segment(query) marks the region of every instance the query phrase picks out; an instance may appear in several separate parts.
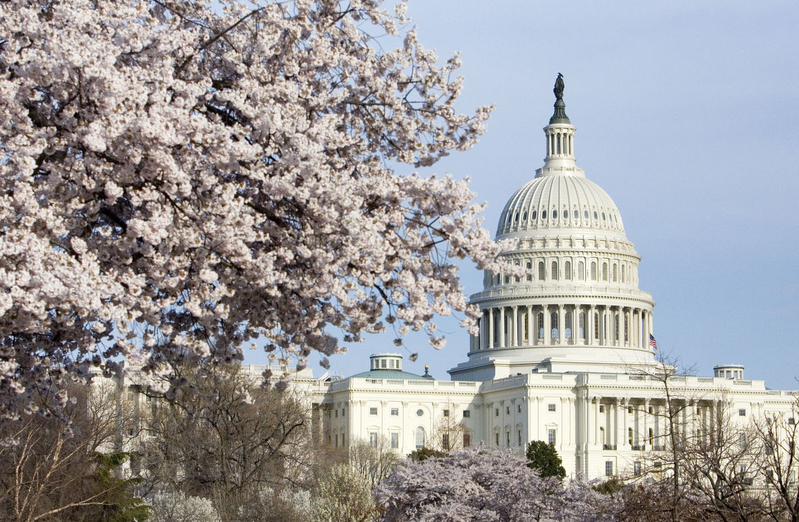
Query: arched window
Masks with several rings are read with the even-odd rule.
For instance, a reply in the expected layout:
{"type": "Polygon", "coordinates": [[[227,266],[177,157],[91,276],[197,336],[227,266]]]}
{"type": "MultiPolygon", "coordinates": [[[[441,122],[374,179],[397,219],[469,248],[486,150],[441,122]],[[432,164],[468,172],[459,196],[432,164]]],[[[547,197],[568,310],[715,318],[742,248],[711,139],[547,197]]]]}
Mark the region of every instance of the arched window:
{"type": "Polygon", "coordinates": [[[615,313],[614,314],[614,338],[616,342],[617,344],[619,340],[619,315],[615,313]]]}
{"type": "Polygon", "coordinates": [[[522,335],[522,340],[529,343],[529,328],[528,313],[522,313],[520,319],[521,323],[522,335]]]}
{"type": "Polygon", "coordinates": [[[624,342],[627,343],[629,342],[629,319],[627,314],[624,314],[624,342]]]}
{"type": "Polygon", "coordinates": [[[653,428],[649,428],[648,431],[648,435],[650,447],[654,445],[654,433],[653,428]]]}
{"type": "Polygon", "coordinates": [[[540,261],[538,267],[538,278],[541,282],[545,280],[545,265],[543,261],[540,261]]]}
{"type": "Polygon", "coordinates": [[[551,324],[551,339],[557,339],[559,335],[558,328],[558,311],[553,311],[550,316],[551,324]]]}
{"type": "Polygon", "coordinates": [[[601,427],[599,428],[600,432],[600,443],[604,448],[605,442],[605,431],[604,427],[601,427]]]}
{"type": "Polygon", "coordinates": [[[598,341],[599,339],[599,316],[598,312],[595,312],[594,319],[593,327],[594,333],[594,339],[598,341]]]}
{"type": "Polygon", "coordinates": [[[623,264],[621,267],[621,282],[624,283],[625,281],[625,267],[623,264]]]}
{"type": "Polygon", "coordinates": [[[585,276],[584,263],[583,261],[579,261],[578,266],[578,270],[577,279],[581,281],[585,280],[585,276]]]}
{"type": "MultiPolygon", "coordinates": [[[[520,260],[515,260],[515,261],[514,265],[518,267],[519,265],[520,267],[520,260]]],[[[518,277],[519,276],[515,277],[515,282],[518,283],[520,282],[520,278],[518,277]]],[[[614,267],[615,269],[615,264],[614,267]]]]}
{"type": "Polygon", "coordinates": [[[633,445],[633,428],[628,428],[628,441],[631,446],[633,445]]]}
{"type": "Polygon", "coordinates": [[[590,272],[591,272],[590,276],[592,281],[596,281],[597,279],[597,266],[595,261],[591,261],[591,268],[590,272]]]}
{"type": "Polygon", "coordinates": [[[564,332],[566,339],[572,339],[572,328],[573,314],[571,311],[567,311],[565,315],[565,319],[564,332]]]}
{"type": "Polygon", "coordinates": [[[422,426],[416,428],[415,435],[415,445],[416,449],[423,449],[425,444],[425,430],[422,426]]]}
{"type": "Polygon", "coordinates": [[[565,265],[565,276],[566,280],[572,280],[571,262],[566,260],[565,265]]]}
{"type": "Polygon", "coordinates": [[[526,264],[526,267],[528,271],[528,273],[526,277],[527,281],[532,281],[533,277],[533,268],[532,261],[528,261],[526,264]]]}
{"type": "Polygon", "coordinates": [[[604,281],[608,281],[608,267],[607,263],[603,263],[602,270],[602,278],[604,281]]]}
{"type": "Polygon", "coordinates": [[[578,220],[579,216],[579,213],[577,209],[574,209],[573,214],[573,216],[574,220],[578,220]]]}
{"type": "Polygon", "coordinates": [[[537,315],[537,319],[538,335],[539,339],[543,339],[544,337],[544,315],[541,311],[537,315]]]}
{"type": "Polygon", "coordinates": [[[614,263],[612,267],[612,274],[613,282],[617,282],[617,265],[614,263]]]}
{"type": "Polygon", "coordinates": [[[551,266],[551,279],[553,280],[557,280],[559,274],[558,265],[557,261],[552,261],[551,266]]]}
{"type": "Polygon", "coordinates": [[[579,336],[580,338],[585,339],[585,323],[586,317],[585,312],[580,312],[579,317],[579,336]]]}

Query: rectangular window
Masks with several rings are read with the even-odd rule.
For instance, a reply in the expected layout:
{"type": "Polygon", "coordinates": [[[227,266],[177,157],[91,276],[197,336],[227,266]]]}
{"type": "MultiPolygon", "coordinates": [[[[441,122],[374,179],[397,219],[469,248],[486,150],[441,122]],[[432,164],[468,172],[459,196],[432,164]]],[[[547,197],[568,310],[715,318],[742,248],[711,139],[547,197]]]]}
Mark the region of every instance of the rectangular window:
{"type": "Polygon", "coordinates": [[[499,446],[499,432],[495,433],[495,445],[498,446],[499,446]]]}
{"type": "Polygon", "coordinates": [[[517,405],[517,412],[520,413],[522,412],[522,408],[521,405],[517,405]]]}
{"type": "Polygon", "coordinates": [[[370,415],[377,415],[377,407],[370,407],[369,412],[370,415]]]}
{"type": "Polygon", "coordinates": [[[746,409],[739,409],[739,413],[738,411],[739,416],[746,416],[746,409]]]}
{"type": "Polygon", "coordinates": [[[399,434],[397,433],[391,433],[390,436],[391,448],[396,449],[398,449],[399,434]]]}
{"type": "Polygon", "coordinates": [[[609,460],[605,462],[605,475],[609,477],[613,477],[613,461],[609,460]]]}
{"type": "Polygon", "coordinates": [[[556,429],[549,429],[548,432],[548,443],[553,445],[556,444],[556,429]]]}
{"type": "Polygon", "coordinates": [[[448,409],[444,409],[443,412],[443,416],[445,417],[449,417],[450,415],[450,410],[448,409]]]}
{"type": "Polygon", "coordinates": [[[789,419],[788,417],[788,424],[791,425],[795,425],[795,419],[794,417],[790,417],[789,419]]]}
{"type": "Polygon", "coordinates": [[[517,435],[517,444],[518,446],[522,446],[522,431],[520,430],[518,430],[517,435]]]}
{"type": "Polygon", "coordinates": [[[662,462],[660,461],[655,461],[653,465],[654,465],[655,468],[662,468],[662,462]]]}
{"type": "Polygon", "coordinates": [[[605,406],[600,404],[599,407],[599,411],[600,413],[604,413],[605,411],[605,406]]]}
{"type": "Polygon", "coordinates": [[[635,461],[634,463],[634,467],[633,472],[636,477],[641,475],[641,462],[639,461],[635,461]]]}
{"type": "Polygon", "coordinates": [[[555,412],[556,410],[556,404],[552,403],[548,404],[548,411],[551,412],[555,412]]]}
{"type": "Polygon", "coordinates": [[[390,413],[391,416],[398,416],[398,408],[391,408],[390,413]]]}
{"type": "Polygon", "coordinates": [[[510,447],[511,443],[511,438],[510,431],[507,431],[506,434],[506,446],[509,447],[510,447]]]}
{"type": "Polygon", "coordinates": [[[506,414],[509,415],[510,413],[510,408],[508,405],[506,408],[506,414]]]}
{"type": "Polygon", "coordinates": [[[386,368],[386,360],[384,359],[382,360],[381,361],[381,368],[386,368]]]}
{"type": "Polygon", "coordinates": [[[450,447],[449,440],[449,434],[443,434],[442,437],[442,447],[444,451],[449,451],[450,447]]]}
{"type": "Polygon", "coordinates": [[[464,433],[463,436],[463,447],[470,447],[471,443],[471,435],[468,433],[464,433]]]}
{"type": "Polygon", "coordinates": [[[338,416],[338,410],[337,408],[334,412],[334,417],[337,418],[338,416]]]}
{"type": "Polygon", "coordinates": [[[335,434],[335,447],[337,448],[339,444],[339,441],[338,434],[335,434]]]}
{"type": "Polygon", "coordinates": [[[495,410],[495,416],[498,417],[499,415],[499,410],[497,407],[495,410]]]}
{"type": "Polygon", "coordinates": [[[464,410],[463,413],[463,418],[470,418],[470,410],[464,410]]]}
{"type": "Polygon", "coordinates": [[[342,408],[341,412],[341,416],[344,417],[345,415],[345,408],[342,408]]]}
{"type": "Polygon", "coordinates": [[[377,437],[378,437],[377,433],[373,432],[369,434],[370,440],[370,446],[373,447],[377,447],[377,437]]]}

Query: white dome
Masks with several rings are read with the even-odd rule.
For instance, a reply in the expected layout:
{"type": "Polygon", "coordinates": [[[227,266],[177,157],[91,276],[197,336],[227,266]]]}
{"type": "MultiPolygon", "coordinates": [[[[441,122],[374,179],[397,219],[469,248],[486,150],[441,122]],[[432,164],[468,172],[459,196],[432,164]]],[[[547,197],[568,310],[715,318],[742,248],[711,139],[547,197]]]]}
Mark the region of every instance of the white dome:
{"type": "Polygon", "coordinates": [[[583,232],[589,230],[610,232],[624,235],[624,228],[620,213],[610,196],[599,186],[585,177],[582,173],[569,170],[550,172],[543,174],[540,169],[538,176],[519,189],[507,202],[499,220],[497,232],[498,239],[513,233],[539,230],[551,233],[553,229],[583,232]]]}

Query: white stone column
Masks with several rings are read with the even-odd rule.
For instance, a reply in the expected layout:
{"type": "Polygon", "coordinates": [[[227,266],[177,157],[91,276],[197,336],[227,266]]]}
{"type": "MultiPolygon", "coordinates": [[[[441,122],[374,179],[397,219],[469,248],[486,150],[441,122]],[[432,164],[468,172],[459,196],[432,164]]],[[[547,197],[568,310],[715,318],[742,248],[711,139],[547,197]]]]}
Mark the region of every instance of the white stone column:
{"type": "Polygon", "coordinates": [[[488,314],[489,319],[488,324],[489,322],[488,335],[489,333],[487,348],[495,348],[495,341],[494,337],[495,333],[494,320],[494,310],[489,308],[488,314]]]}
{"type": "Polygon", "coordinates": [[[629,399],[624,397],[622,404],[623,428],[623,436],[622,440],[623,444],[618,447],[624,446],[625,448],[629,448],[629,415],[628,411],[629,405],[629,399]]]}
{"type": "Polygon", "coordinates": [[[551,319],[548,305],[543,305],[544,332],[544,337],[543,341],[545,345],[551,344],[551,319]]]}
{"type": "Polygon", "coordinates": [[[527,318],[528,324],[528,336],[527,343],[529,347],[535,344],[537,337],[537,333],[534,328],[534,322],[533,309],[532,305],[527,305],[528,314],[527,318]]]}
{"type": "MultiPolygon", "coordinates": [[[[650,399],[646,398],[644,401],[644,407],[642,415],[642,426],[644,445],[650,445],[649,438],[649,415],[650,399]]],[[[646,449],[651,450],[651,447],[647,447],[646,449]]]]}
{"type": "Polygon", "coordinates": [[[499,343],[499,347],[502,348],[506,346],[506,328],[505,311],[505,307],[503,306],[499,308],[500,313],[499,322],[500,322],[499,343]]]}
{"type": "Polygon", "coordinates": [[[511,346],[519,346],[518,339],[518,306],[514,305],[512,308],[513,312],[512,327],[511,346]]]}
{"type": "Polygon", "coordinates": [[[619,398],[615,398],[613,402],[613,421],[614,439],[612,443],[618,448],[620,443],[620,421],[619,417],[620,413],[620,402],[621,402],[619,398]]]}

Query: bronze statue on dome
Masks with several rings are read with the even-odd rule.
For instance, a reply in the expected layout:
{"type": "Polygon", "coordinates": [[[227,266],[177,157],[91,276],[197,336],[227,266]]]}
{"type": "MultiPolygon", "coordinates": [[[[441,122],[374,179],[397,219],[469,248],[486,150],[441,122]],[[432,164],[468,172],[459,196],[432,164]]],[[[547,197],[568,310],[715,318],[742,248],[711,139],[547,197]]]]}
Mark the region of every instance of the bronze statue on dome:
{"type": "Polygon", "coordinates": [[[553,91],[556,97],[556,99],[561,100],[563,97],[563,93],[565,85],[564,86],[563,75],[559,72],[557,77],[553,91]]]}

